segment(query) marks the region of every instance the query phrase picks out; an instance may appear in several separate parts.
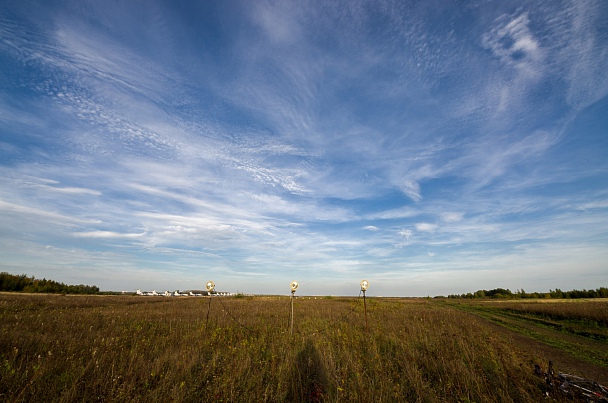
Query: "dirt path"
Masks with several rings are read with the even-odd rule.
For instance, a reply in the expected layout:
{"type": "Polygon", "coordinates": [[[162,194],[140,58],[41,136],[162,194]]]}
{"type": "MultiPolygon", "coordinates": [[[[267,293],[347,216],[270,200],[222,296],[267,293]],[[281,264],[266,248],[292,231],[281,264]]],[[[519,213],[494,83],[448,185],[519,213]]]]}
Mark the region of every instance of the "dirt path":
{"type": "Polygon", "coordinates": [[[526,335],[517,332],[499,324],[486,317],[470,312],[469,313],[487,322],[488,326],[494,327],[497,331],[516,345],[536,363],[540,364],[545,371],[549,361],[553,361],[554,369],[557,372],[561,372],[584,377],[595,381],[605,386],[608,386],[608,368],[588,362],[573,355],[572,354],[557,347],[551,346],[526,335]]]}

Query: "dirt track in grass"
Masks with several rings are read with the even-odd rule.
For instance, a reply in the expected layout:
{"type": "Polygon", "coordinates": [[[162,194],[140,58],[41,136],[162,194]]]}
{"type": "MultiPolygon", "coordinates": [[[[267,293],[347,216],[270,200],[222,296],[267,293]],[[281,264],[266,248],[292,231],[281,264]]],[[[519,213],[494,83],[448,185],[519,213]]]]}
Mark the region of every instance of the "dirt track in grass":
{"type": "Polygon", "coordinates": [[[594,363],[579,357],[574,353],[540,340],[544,337],[548,340],[561,339],[568,347],[576,346],[590,354],[594,351],[608,348],[605,343],[600,342],[542,327],[511,318],[507,315],[486,312],[480,313],[469,312],[470,314],[486,320],[488,324],[505,337],[511,340],[525,352],[534,363],[538,363],[546,371],[549,361],[553,361],[555,371],[579,376],[596,381],[604,386],[608,386],[608,367],[594,363]]]}

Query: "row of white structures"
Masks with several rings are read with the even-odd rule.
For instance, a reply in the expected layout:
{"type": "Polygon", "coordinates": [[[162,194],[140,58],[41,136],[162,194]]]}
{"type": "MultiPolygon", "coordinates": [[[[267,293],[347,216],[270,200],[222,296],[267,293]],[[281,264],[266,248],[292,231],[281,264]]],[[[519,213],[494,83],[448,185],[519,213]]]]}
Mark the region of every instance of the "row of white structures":
{"type": "Polygon", "coordinates": [[[236,294],[229,292],[215,292],[210,294],[206,291],[199,291],[195,292],[191,291],[183,293],[176,291],[172,292],[166,291],[162,293],[159,293],[154,290],[150,292],[137,289],[136,291],[136,295],[149,296],[167,296],[165,297],[190,296],[196,297],[205,296],[233,296],[236,294]]]}

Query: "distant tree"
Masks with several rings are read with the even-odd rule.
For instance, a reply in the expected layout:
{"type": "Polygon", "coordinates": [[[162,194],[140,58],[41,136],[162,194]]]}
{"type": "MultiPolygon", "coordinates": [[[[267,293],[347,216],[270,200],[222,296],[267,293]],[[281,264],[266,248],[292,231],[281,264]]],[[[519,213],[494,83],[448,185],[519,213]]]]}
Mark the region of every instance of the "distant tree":
{"type": "Polygon", "coordinates": [[[513,294],[509,289],[497,288],[485,292],[486,295],[492,298],[510,298],[514,295],[513,294]]]}
{"type": "Polygon", "coordinates": [[[498,288],[490,290],[479,290],[473,293],[449,294],[447,298],[452,299],[469,299],[492,298],[498,299],[513,298],[535,298],[539,299],[564,298],[608,298],[608,288],[604,287],[601,287],[595,290],[579,290],[563,291],[559,289],[551,290],[549,292],[543,293],[536,292],[530,293],[525,292],[523,289],[519,290],[514,293],[508,289],[498,288]]]}
{"type": "Polygon", "coordinates": [[[486,296],[485,291],[483,290],[479,290],[475,292],[475,297],[478,298],[485,298],[486,296]]]}
{"type": "Polygon", "coordinates": [[[559,289],[557,288],[553,291],[550,290],[551,297],[556,298],[566,298],[568,297],[563,295],[565,294],[559,289]]]}
{"type": "Polygon", "coordinates": [[[99,292],[99,288],[96,286],[80,285],[73,286],[51,280],[44,278],[41,280],[30,277],[24,274],[20,275],[13,275],[3,271],[0,275],[0,291],[22,292],[35,293],[58,293],[81,294],[95,294],[99,292]]]}

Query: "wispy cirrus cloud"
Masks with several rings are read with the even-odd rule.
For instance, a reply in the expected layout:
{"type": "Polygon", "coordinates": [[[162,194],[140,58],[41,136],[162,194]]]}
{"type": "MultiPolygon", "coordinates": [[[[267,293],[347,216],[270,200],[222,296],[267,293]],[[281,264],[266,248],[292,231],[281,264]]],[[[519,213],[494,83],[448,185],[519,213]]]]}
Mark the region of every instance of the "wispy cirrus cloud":
{"type": "Polygon", "coordinates": [[[521,12],[521,14],[514,16],[505,16],[497,20],[497,26],[487,33],[482,38],[482,44],[490,50],[505,65],[511,66],[528,79],[533,79],[542,73],[545,56],[545,52],[529,27],[530,21],[528,12],[521,12]]]}
{"type": "MultiPolygon", "coordinates": [[[[201,270],[244,290],[243,276],[263,278],[273,291],[297,274],[327,290],[307,273],[323,273],[327,280],[374,273],[380,291],[399,294],[391,283],[406,280],[418,285],[436,283],[478,270],[481,279],[517,278],[507,267],[517,261],[544,273],[539,262],[543,257],[562,269],[566,265],[546,255],[561,248],[574,254],[563,262],[587,261],[591,275],[598,276],[589,256],[603,256],[598,247],[605,238],[606,195],[600,189],[607,172],[601,115],[608,90],[603,16],[607,6],[601,1],[562,3],[520,1],[515,4],[432,5],[385,1],[371,6],[363,1],[316,4],[284,2],[184,4],[184,10],[154,1],[146,5],[85,3],[79,8],[45,3],[30,13],[8,4],[0,8],[0,53],[7,66],[0,75],[0,212],[4,224],[0,234],[0,252],[11,252],[10,268],[35,267],[34,252],[47,259],[45,268],[61,273],[61,265],[89,267],[99,280],[105,266],[128,277],[132,288],[153,271],[155,284],[173,280],[178,271],[185,280],[197,277],[201,270]],[[494,263],[498,269],[491,275],[484,271],[494,263]]],[[[467,291],[475,286],[461,281],[453,283],[467,291]]],[[[107,278],[101,286],[115,287],[107,278]]]]}
{"type": "Polygon", "coordinates": [[[119,233],[111,231],[90,231],[86,232],[77,232],[72,235],[77,237],[94,238],[119,239],[125,239],[140,238],[144,234],[123,233],[119,233]]]}

